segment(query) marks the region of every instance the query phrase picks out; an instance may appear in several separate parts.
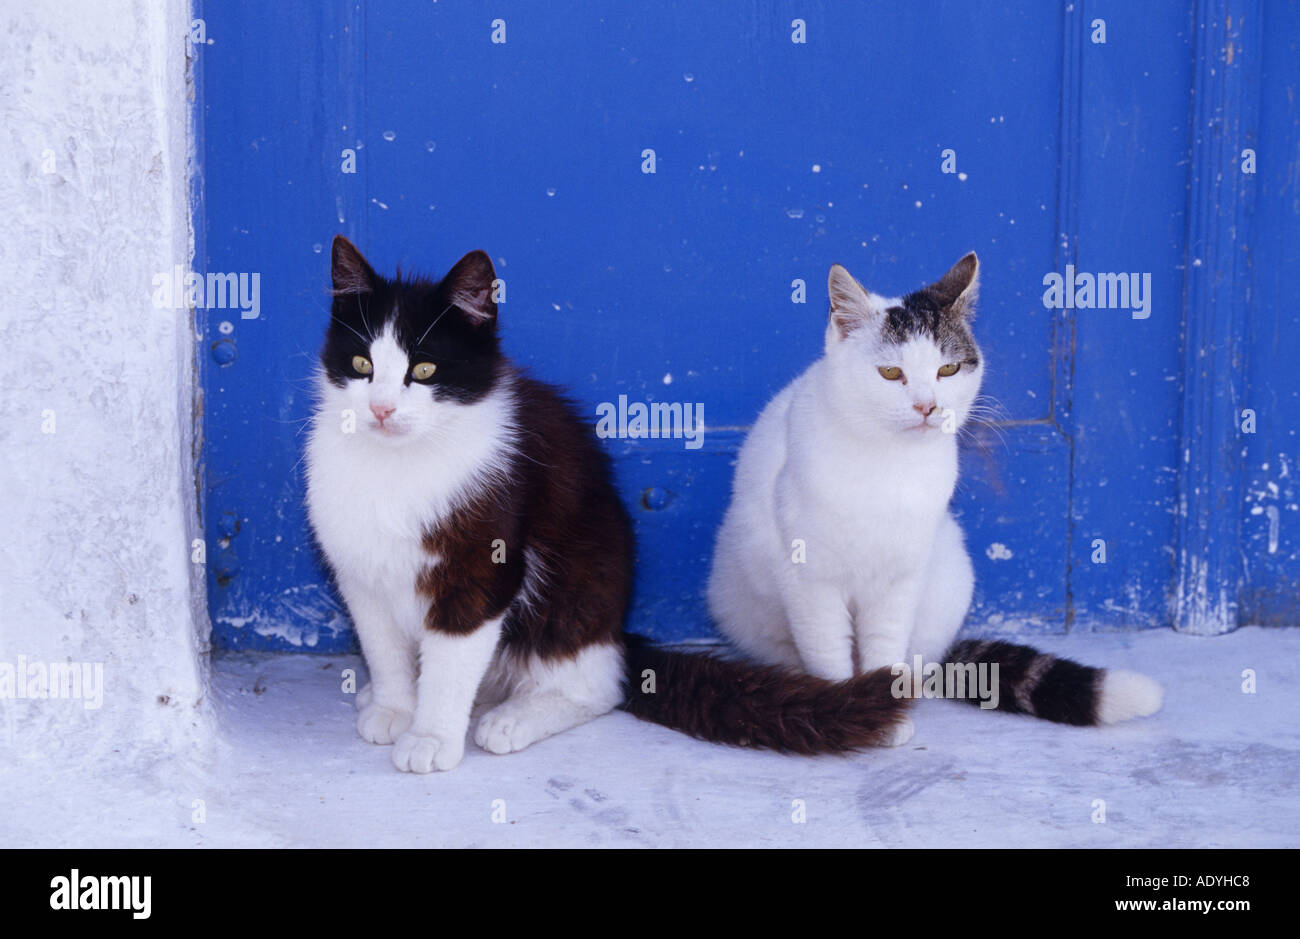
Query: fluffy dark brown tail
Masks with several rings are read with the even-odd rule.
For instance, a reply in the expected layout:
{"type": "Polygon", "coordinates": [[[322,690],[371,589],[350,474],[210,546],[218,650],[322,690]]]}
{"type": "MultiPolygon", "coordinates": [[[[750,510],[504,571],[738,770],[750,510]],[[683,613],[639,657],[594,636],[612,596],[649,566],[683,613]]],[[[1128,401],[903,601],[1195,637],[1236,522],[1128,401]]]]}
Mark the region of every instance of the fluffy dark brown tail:
{"type": "MultiPolygon", "coordinates": [[[[1155,713],[1163,703],[1163,688],[1153,679],[1135,672],[1094,668],[1038,651],[1029,647],[1001,641],[970,639],[956,642],[944,658],[947,663],[998,666],[996,710],[1025,714],[1056,722],[1075,725],[1107,724],[1155,713]]],[[[978,697],[969,695],[960,698],[974,704],[981,703],[978,697]]]]}
{"type": "Polygon", "coordinates": [[[636,716],[709,741],[809,755],[891,745],[898,740],[910,700],[893,696],[890,689],[895,680],[888,667],[842,682],[833,682],[781,668],[726,660],[707,653],[679,652],[661,648],[640,637],[629,635],[627,654],[629,691],[625,709],[636,716]]]}

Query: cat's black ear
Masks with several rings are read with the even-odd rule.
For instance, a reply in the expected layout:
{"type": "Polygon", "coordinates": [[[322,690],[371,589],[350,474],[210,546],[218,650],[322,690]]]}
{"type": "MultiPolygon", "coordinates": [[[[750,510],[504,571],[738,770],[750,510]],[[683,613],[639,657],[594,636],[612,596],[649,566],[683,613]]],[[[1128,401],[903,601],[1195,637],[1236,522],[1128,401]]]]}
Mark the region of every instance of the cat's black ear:
{"type": "Polygon", "coordinates": [[[348,239],[341,235],[336,235],[332,243],[331,260],[331,270],[334,294],[341,295],[369,293],[373,291],[376,281],[376,274],[361,253],[348,239]]]}
{"type": "Polygon", "coordinates": [[[854,331],[874,321],[879,317],[880,311],[869,294],[842,265],[833,264],[828,275],[828,290],[831,308],[827,334],[828,343],[844,338],[854,331]]]}
{"type": "Polygon", "coordinates": [[[978,295],[978,285],[979,263],[976,253],[972,251],[964,256],[938,281],[927,289],[940,309],[964,318],[969,318],[973,316],[978,295]]]}
{"type": "Polygon", "coordinates": [[[447,300],[463,311],[476,323],[486,323],[494,321],[497,315],[497,305],[494,298],[493,286],[496,276],[491,260],[485,252],[478,250],[469,253],[456,263],[443,279],[440,286],[447,300]]]}

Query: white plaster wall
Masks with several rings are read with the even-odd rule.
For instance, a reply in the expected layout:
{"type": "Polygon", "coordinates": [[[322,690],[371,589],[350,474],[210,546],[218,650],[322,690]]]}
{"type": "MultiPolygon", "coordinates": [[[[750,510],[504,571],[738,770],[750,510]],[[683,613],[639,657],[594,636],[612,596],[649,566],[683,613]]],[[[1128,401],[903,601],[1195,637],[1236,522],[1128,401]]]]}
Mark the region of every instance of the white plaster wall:
{"type": "Polygon", "coordinates": [[[121,766],[124,758],[145,754],[159,760],[189,753],[211,733],[205,653],[208,633],[201,567],[191,563],[191,541],[199,536],[194,475],[194,336],[187,311],[152,308],[152,275],[193,263],[187,176],[189,147],[186,31],[190,16],[186,0],[72,0],[62,3],[5,3],[0,11],[0,139],[6,162],[0,176],[0,663],[61,661],[103,663],[105,694],[101,709],[65,700],[0,700],[0,764],[60,756],[121,766]],[[55,433],[41,432],[52,411],[55,433]]]}

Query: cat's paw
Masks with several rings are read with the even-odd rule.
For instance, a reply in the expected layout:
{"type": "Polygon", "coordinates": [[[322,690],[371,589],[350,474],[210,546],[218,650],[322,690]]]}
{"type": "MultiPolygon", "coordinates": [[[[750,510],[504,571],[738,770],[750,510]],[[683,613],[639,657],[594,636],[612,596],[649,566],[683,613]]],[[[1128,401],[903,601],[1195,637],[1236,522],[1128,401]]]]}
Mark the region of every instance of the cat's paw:
{"type": "Polygon", "coordinates": [[[368,742],[381,745],[392,744],[411,724],[413,715],[409,712],[396,710],[371,702],[360,709],[356,726],[359,735],[368,742]]]}
{"type": "Polygon", "coordinates": [[[904,717],[901,721],[892,727],[888,735],[882,742],[882,746],[893,747],[904,745],[912,739],[915,729],[913,722],[910,717],[904,717]]]}
{"type": "Polygon", "coordinates": [[[493,709],[483,716],[476,726],[474,740],[478,746],[492,753],[505,754],[524,749],[544,735],[533,727],[525,710],[508,702],[493,709]]]}
{"type": "Polygon", "coordinates": [[[362,710],[368,707],[373,701],[373,689],[371,683],[366,683],[357,693],[355,703],[358,710],[362,710]]]}
{"type": "Polygon", "coordinates": [[[399,771],[425,774],[435,770],[444,771],[455,768],[462,761],[464,750],[464,742],[453,743],[441,737],[418,734],[408,731],[398,735],[392,754],[393,763],[399,771]]]}

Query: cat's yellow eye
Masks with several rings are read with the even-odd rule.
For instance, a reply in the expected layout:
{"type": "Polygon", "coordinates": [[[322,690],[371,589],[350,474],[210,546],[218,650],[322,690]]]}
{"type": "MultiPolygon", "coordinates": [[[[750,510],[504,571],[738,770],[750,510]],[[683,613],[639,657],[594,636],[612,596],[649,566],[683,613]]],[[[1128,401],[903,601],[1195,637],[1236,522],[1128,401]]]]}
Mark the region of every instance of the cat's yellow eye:
{"type": "Polygon", "coordinates": [[[357,355],[352,358],[352,366],[355,372],[361,375],[370,375],[374,369],[369,359],[361,355],[357,355]]]}
{"type": "Polygon", "coordinates": [[[938,370],[938,377],[949,377],[957,373],[960,368],[960,363],[954,363],[941,366],[938,370]]]}
{"type": "Polygon", "coordinates": [[[902,378],[903,374],[901,368],[894,366],[879,367],[878,371],[883,378],[890,381],[896,381],[902,378]]]}
{"type": "Polygon", "coordinates": [[[432,377],[436,370],[436,365],[431,362],[422,362],[415,365],[412,370],[412,376],[415,380],[420,381],[427,380],[432,377]]]}

